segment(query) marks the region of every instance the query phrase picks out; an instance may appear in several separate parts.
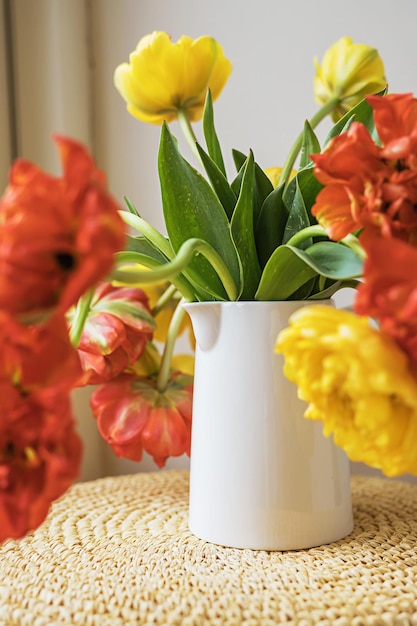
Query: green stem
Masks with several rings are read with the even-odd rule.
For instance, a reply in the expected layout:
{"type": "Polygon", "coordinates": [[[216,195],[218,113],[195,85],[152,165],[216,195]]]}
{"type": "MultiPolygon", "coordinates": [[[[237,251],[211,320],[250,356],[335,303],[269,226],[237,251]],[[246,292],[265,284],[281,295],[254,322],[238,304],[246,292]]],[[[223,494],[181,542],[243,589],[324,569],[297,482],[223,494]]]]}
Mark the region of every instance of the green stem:
{"type": "Polygon", "coordinates": [[[127,211],[120,211],[119,213],[126,224],[135,230],[141,233],[163,254],[168,258],[172,259],[174,255],[172,248],[169,241],[156,229],[152,226],[144,219],[127,211]]]}
{"type": "MultiPolygon", "coordinates": [[[[284,164],[282,172],[278,186],[287,181],[297,157],[301,149],[305,132],[301,132],[297,138],[290,151],[284,164]]],[[[315,114],[309,121],[310,126],[313,129],[330,113],[336,108],[339,102],[339,96],[335,95],[326,102],[315,114]]]]}
{"type": "MultiPolygon", "coordinates": [[[[226,265],[221,257],[212,246],[203,240],[196,238],[190,238],[183,243],[173,260],[162,265],[150,258],[135,252],[122,252],[117,254],[116,258],[118,262],[127,262],[142,263],[155,268],[151,271],[134,270],[130,271],[116,270],[112,271],[112,279],[120,282],[124,282],[128,284],[141,283],[156,283],[164,280],[168,280],[175,284],[173,279],[185,269],[195,254],[202,254],[209,262],[218,275],[228,296],[229,300],[233,301],[237,299],[238,293],[235,283],[226,265]]],[[[193,294],[191,300],[195,299],[193,294]]],[[[186,295],[182,294],[188,299],[186,295]]]]}
{"type": "Polygon", "coordinates": [[[126,271],[118,269],[113,269],[107,280],[109,282],[116,281],[128,285],[145,284],[161,282],[168,279],[182,295],[189,301],[195,300],[195,292],[186,278],[179,275],[173,276],[171,271],[168,275],[161,278],[154,275],[158,268],[165,268],[168,264],[163,265],[159,262],[146,255],[132,251],[124,251],[116,254],[116,264],[125,264],[132,263],[148,267],[152,271],[146,270],[133,270],[126,271]]]}
{"type": "Polygon", "coordinates": [[[171,368],[171,363],[175,345],[181,324],[185,314],[185,311],[182,306],[184,301],[182,298],[176,308],[172,317],[168,330],[166,338],[160,367],[157,380],[157,388],[159,392],[163,393],[167,386],[169,380],[171,368]]]}
{"type": "Polygon", "coordinates": [[[165,306],[178,292],[178,291],[175,285],[171,284],[163,293],[158,300],[152,309],[152,314],[154,318],[165,306]]]}
{"type": "Polygon", "coordinates": [[[297,247],[304,241],[312,237],[324,236],[328,237],[326,231],[319,225],[311,225],[313,226],[306,227],[301,230],[293,235],[286,243],[286,245],[290,245],[296,247],[297,247]]]}
{"type": "Polygon", "coordinates": [[[78,346],[87,317],[90,310],[91,303],[94,296],[95,290],[93,289],[86,293],[78,300],[70,332],[70,340],[72,344],[76,349],[78,346]]]}
{"type": "Polygon", "coordinates": [[[366,258],[366,253],[357,237],[351,233],[350,233],[340,241],[340,242],[353,250],[357,255],[360,259],[365,260],[366,258]]]}
{"type": "Polygon", "coordinates": [[[178,115],[177,116],[180,127],[187,142],[192,152],[201,165],[201,158],[198,152],[196,145],[197,139],[194,132],[186,109],[178,109],[177,111],[178,115]]]}

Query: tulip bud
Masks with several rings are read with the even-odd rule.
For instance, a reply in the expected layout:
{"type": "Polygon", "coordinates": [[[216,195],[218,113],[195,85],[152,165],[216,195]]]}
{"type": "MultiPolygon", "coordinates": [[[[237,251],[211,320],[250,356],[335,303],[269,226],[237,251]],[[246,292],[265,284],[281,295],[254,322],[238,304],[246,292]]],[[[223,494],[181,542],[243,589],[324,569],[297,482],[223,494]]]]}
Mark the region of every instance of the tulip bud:
{"type": "Polygon", "coordinates": [[[384,66],[377,50],[365,44],[355,44],[350,37],[343,37],[326,50],[321,66],[315,58],[316,74],[314,80],[314,90],[316,101],[323,106],[332,98],[337,97],[338,103],[332,113],[332,117],[335,122],[359,102],[367,95],[378,93],[386,87],[386,82],[384,66]]]}

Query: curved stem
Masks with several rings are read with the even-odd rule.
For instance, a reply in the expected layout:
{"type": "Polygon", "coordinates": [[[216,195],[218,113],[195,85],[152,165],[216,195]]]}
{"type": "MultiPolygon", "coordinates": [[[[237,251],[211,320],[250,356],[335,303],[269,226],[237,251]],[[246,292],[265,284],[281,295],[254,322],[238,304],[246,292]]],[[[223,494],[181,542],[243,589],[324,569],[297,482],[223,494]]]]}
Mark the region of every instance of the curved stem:
{"type": "Polygon", "coordinates": [[[152,309],[152,314],[154,318],[165,306],[178,292],[176,285],[170,284],[168,288],[164,291],[152,309]]]}
{"type": "MultiPolygon", "coordinates": [[[[212,246],[203,240],[196,238],[191,238],[184,242],[173,260],[162,265],[146,256],[139,253],[131,252],[125,252],[117,253],[116,258],[118,262],[130,262],[146,264],[149,267],[153,267],[152,271],[133,270],[128,272],[121,270],[113,270],[112,275],[113,279],[122,282],[129,284],[140,283],[156,283],[164,280],[168,280],[174,284],[174,278],[184,270],[192,259],[195,254],[202,254],[209,262],[218,275],[223,285],[229,299],[233,301],[237,299],[238,295],[238,290],[225,262],[212,246]]],[[[181,292],[183,291],[178,287],[181,292]]]]}
{"type": "Polygon", "coordinates": [[[116,254],[116,263],[125,264],[131,263],[146,266],[149,270],[133,270],[113,269],[107,280],[110,282],[118,282],[127,285],[147,284],[161,282],[168,279],[182,295],[189,301],[195,300],[195,293],[191,285],[185,277],[178,275],[173,276],[171,272],[161,278],[154,275],[158,268],[165,268],[169,263],[163,265],[159,262],[146,255],[132,251],[124,251],[116,254]]]}
{"type": "Polygon", "coordinates": [[[290,245],[296,247],[297,247],[304,241],[309,238],[317,236],[324,236],[328,237],[328,236],[324,228],[319,225],[311,225],[313,226],[306,227],[301,230],[293,235],[286,243],[286,245],[290,245]]]}
{"type": "Polygon", "coordinates": [[[356,236],[350,233],[345,237],[339,241],[354,251],[360,259],[365,260],[366,258],[366,253],[359,240],[356,236]]]}
{"type": "Polygon", "coordinates": [[[82,334],[82,332],[90,309],[91,303],[95,292],[94,288],[86,293],[78,300],[70,332],[70,340],[72,344],[76,349],[78,345],[82,334]]]}
{"type": "Polygon", "coordinates": [[[185,313],[183,306],[184,299],[181,299],[176,308],[172,317],[168,330],[166,340],[165,340],[163,353],[157,380],[157,388],[159,392],[163,393],[167,386],[170,377],[171,363],[176,341],[182,321],[184,317],[185,313]]]}
{"type": "MultiPolygon", "coordinates": [[[[290,151],[284,164],[282,172],[278,186],[287,181],[296,159],[301,149],[305,132],[301,132],[297,138],[290,151]]],[[[315,114],[309,121],[310,126],[313,129],[330,113],[335,109],[339,102],[339,96],[335,95],[326,102],[315,114]]]]}

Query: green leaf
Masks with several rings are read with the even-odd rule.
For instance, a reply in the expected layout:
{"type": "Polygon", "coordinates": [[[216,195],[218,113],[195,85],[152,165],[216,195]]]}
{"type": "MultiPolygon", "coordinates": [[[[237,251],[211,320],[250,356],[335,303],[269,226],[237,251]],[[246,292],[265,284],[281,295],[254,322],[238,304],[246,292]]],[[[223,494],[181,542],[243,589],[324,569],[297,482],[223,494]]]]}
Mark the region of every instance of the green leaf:
{"type": "Polygon", "coordinates": [[[344,281],[338,280],[340,281],[331,281],[329,285],[324,289],[315,293],[309,297],[309,299],[316,300],[331,298],[335,293],[344,287],[344,281]]]}
{"type": "MultiPolygon", "coordinates": [[[[310,220],[300,187],[299,180],[299,175],[297,174],[291,181],[288,187],[290,188],[289,195],[294,190],[291,204],[288,208],[289,210],[289,214],[284,231],[283,239],[283,243],[289,241],[294,234],[307,227],[310,226],[310,220]]],[[[307,240],[302,244],[305,247],[311,244],[311,240],[307,240]]],[[[284,201],[287,201],[288,195],[284,194],[284,201]]]]}
{"type": "MultiPolygon", "coordinates": [[[[173,249],[177,251],[185,241],[191,238],[203,239],[216,250],[227,266],[237,286],[240,287],[240,264],[231,238],[228,219],[219,200],[207,181],[179,153],[177,143],[165,123],[162,127],[158,161],[164,217],[167,231],[173,249]]],[[[200,255],[191,261],[185,274],[198,285],[219,299],[226,299],[226,294],[220,278],[206,259],[200,255]]]]}
{"type": "MultiPolygon", "coordinates": [[[[317,242],[305,250],[301,250],[292,246],[282,245],[274,252],[263,270],[259,287],[255,295],[255,300],[277,300],[300,299],[300,290],[309,281],[317,275],[324,276],[333,280],[346,280],[362,275],[362,261],[351,249],[339,243],[331,242],[317,242]]],[[[304,297],[312,297],[311,292],[304,297]]]]}
{"type": "Polygon", "coordinates": [[[283,193],[285,185],[275,188],[266,198],[261,208],[256,226],[255,235],[258,256],[261,266],[264,267],[274,250],[282,243],[285,226],[287,222],[289,213],[287,208],[283,200],[283,193]]]}
{"type": "Polygon", "coordinates": [[[296,291],[291,295],[291,300],[302,300],[311,299],[312,295],[317,289],[318,280],[319,276],[315,276],[309,280],[305,283],[296,291]]]}
{"type": "MultiPolygon", "coordinates": [[[[373,109],[364,98],[354,107],[347,112],[332,128],[328,134],[324,143],[325,147],[333,137],[340,135],[343,132],[345,132],[353,121],[361,123],[366,127],[375,141],[377,139],[377,135],[374,123],[373,114],[373,109]]],[[[383,96],[387,90],[385,89],[377,94],[383,96]]]]}
{"type": "Polygon", "coordinates": [[[137,252],[143,254],[161,263],[166,263],[168,259],[158,250],[144,237],[134,237],[128,234],[127,239],[126,251],[137,252]]]}
{"type": "Polygon", "coordinates": [[[317,223],[316,218],[311,215],[311,209],[315,202],[318,193],[324,186],[315,178],[313,167],[307,167],[298,173],[297,178],[300,191],[303,198],[304,204],[309,216],[310,225],[313,225],[317,223]]]}
{"type": "Polygon", "coordinates": [[[217,165],[197,142],[196,146],[202,162],[212,186],[225,211],[228,218],[230,220],[236,203],[237,197],[224,175],[217,165]]]}
{"type": "MultiPolygon", "coordinates": [[[[284,193],[284,201],[288,209],[289,213],[293,212],[292,218],[293,222],[288,225],[288,235],[292,230],[297,229],[297,218],[307,225],[313,225],[317,224],[316,218],[311,214],[311,210],[315,202],[318,192],[322,189],[323,185],[315,178],[313,166],[309,166],[299,171],[295,177],[289,183],[284,193]],[[299,210],[301,213],[300,217],[298,214],[299,210]],[[308,222],[305,219],[307,214],[308,222]]],[[[289,240],[286,234],[283,243],[289,240]]]]}
{"type": "Polygon", "coordinates": [[[306,120],[304,127],[303,142],[301,150],[300,161],[300,169],[304,168],[311,163],[310,155],[321,152],[320,144],[309,122],[306,120]]]}
{"type": "MultiPolygon", "coordinates": [[[[274,189],[271,181],[259,165],[255,161],[254,202],[254,209],[253,213],[254,219],[254,225],[256,226],[263,203],[265,200],[274,189]]],[[[242,153],[237,150],[233,150],[232,152],[235,164],[238,170],[238,175],[232,183],[232,188],[237,195],[239,194],[240,186],[242,181],[243,169],[247,157],[242,153]]]]}
{"type": "Polygon", "coordinates": [[[253,205],[253,194],[255,175],[254,155],[250,154],[244,167],[240,193],[231,222],[231,233],[241,262],[242,274],[240,299],[247,300],[252,300],[259,282],[261,271],[257,255],[254,232],[253,205]]]}
{"type": "Polygon", "coordinates": [[[293,248],[294,252],[308,264],[313,269],[322,276],[336,280],[340,280],[358,277],[362,274],[363,262],[353,250],[342,244],[329,241],[320,241],[312,245],[304,251],[297,248],[293,248]]]}
{"type": "Polygon", "coordinates": [[[136,208],[133,204],[129,199],[128,197],[124,196],[124,199],[128,209],[130,213],[139,217],[140,217],[140,215],[136,208]]]}
{"type": "Polygon", "coordinates": [[[243,153],[238,150],[234,149],[232,149],[232,155],[237,172],[239,172],[244,164],[247,158],[247,156],[243,153]]]}
{"type": "Polygon", "coordinates": [[[299,256],[292,247],[282,245],[273,253],[263,270],[259,286],[255,295],[255,300],[287,300],[309,281],[317,275],[316,271],[299,256]]]}
{"type": "MultiPolygon", "coordinates": [[[[261,167],[255,162],[255,192],[262,204],[264,200],[273,190],[273,186],[270,180],[261,167]]],[[[242,175],[242,167],[245,165],[247,157],[245,154],[233,148],[232,153],[235,165],[239,173],[242,175]]]]}
{"type": "Polygon", "coordinates": [[[208,152],[211,158],[226,179],[226,171],[219,141],[216,132],[214,124],[214,114],[212,98],[210,89],[208,90],[204,108],[202,126],[208,152]]]}

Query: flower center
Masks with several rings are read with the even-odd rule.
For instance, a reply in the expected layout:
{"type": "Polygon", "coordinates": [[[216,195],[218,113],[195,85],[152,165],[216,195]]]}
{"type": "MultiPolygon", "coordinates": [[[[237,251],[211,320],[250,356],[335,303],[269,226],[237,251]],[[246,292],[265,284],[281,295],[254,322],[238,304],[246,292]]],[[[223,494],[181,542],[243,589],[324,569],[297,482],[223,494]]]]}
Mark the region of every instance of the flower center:
{"type": "Polygon", "coordinates": [[[55,258],[60,268],[65,271],[71,271],[76,265],[74,256],[72,254],[65,252],[59,252],[55,254],[55,258]]]}

